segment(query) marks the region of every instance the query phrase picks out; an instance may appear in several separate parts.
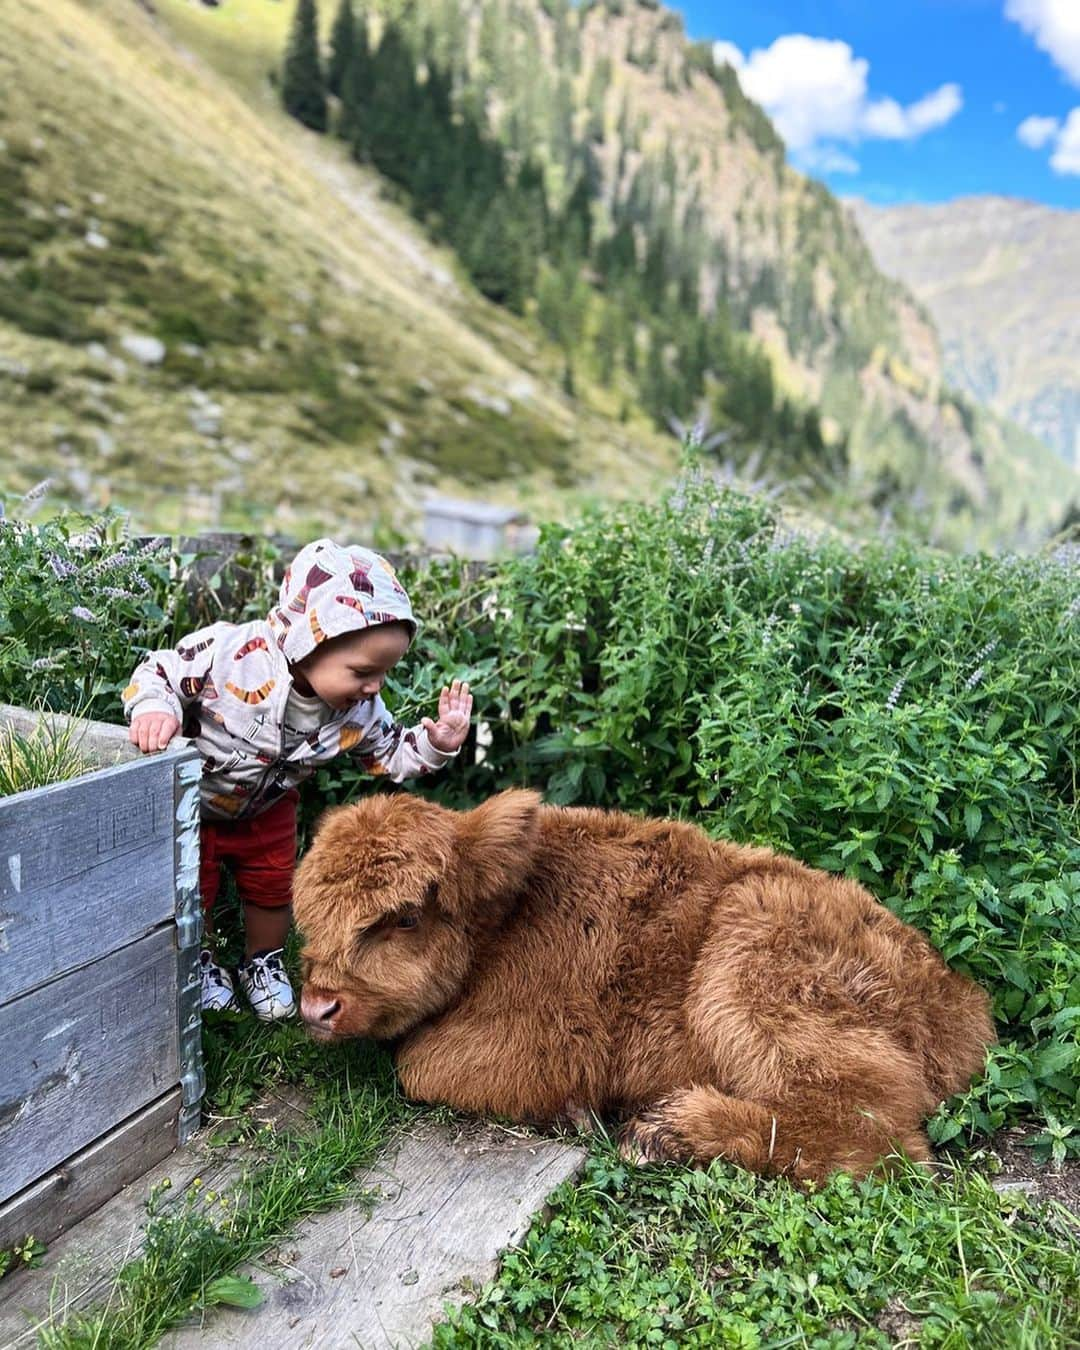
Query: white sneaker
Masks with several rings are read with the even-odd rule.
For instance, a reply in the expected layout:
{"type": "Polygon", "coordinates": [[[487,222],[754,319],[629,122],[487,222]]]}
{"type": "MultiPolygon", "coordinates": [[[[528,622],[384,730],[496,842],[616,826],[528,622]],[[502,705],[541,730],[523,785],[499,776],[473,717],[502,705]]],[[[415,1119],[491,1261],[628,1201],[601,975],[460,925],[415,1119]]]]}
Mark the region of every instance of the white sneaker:
{"type": "Polygon", "coordinates": [[[290,1017],[296,1010],[295,995],[282,961],[282,948],[270,951],[255,953],[238,967],[237,972],[241,986],[258,1020],[275,1021],[290,1017]]]}
{"type": "Polygon", "coordinates": [[[229,972],[215,961],[213,954],[210,949],[201,949],[199,961],[201,978],[201,1005],[204,1010],[221,1011],[238,1011],[240,1007],[229,972]]]}

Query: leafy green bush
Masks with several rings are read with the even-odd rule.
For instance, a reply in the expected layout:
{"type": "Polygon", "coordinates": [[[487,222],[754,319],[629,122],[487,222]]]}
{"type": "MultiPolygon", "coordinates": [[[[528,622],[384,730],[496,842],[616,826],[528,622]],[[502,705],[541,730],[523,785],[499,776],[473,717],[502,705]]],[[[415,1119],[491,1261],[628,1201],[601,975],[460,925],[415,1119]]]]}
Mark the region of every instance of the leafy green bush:
{"type": "MultiPolygon", "coordinates": [[[[692,820],[717,835],[776,846],[812,864],[855,876],[904,919],[926,931],[948,960],[990,988],[1002,1041],[986,1079],[955,1112],[934,1122],[937,1140],[994,1128],[1022,1110],[1075,1121],[1080,1105],[1080,867],[1076,801],[1080,612],[1080,559],[1075,551],[1030,558],[951,557],[892,541],[861,545],[791,534],[767,502],[736,495],[692,474],[660,505],[625,507],[543,534],[537,555],[510,564],[480,590],[468,619],[456,576],[434,572],[408,579],[418,613],[428,619],[400,694],[410,711],[429,704],[440,681],[459,670],[471,677],[491,740],[481,764],[447,774],[438,790],[458,803],[517,782],[543,787],[549,801],[588,803],[692,820]]],[[[350,787],[326,778],[324,792],[350,787]]]]}
{"type": "Polygon", "coordinates": [[[125,536],[123,518],[116,516],[89,517],[67,514],[40,524],[0,517],[0,701],[114,721],[120,718],[119,694],[146,649],[162,645],[168,631],[170,594],[174,594],[168,550],[156,544],[141,546],[125,536]]]}
{"type": "MultiPolygon", "coordinates": [[[[207,551],[176,552],[162,537],[131,538],[127,517],[112,513],[88,516],[66,511],[40,524],[0,516],[0,702],[66,712],[114,723],[123,722],[120,694],[147,651],[175,644],[183,634],[224,618],[238,623],[265,616],[276,593],[277,548],[269,541],[238,535],[232,555],[223,559],[212,536],[207,551]]],[[[34,514],[49,484],[42,483],[15,506],[17,513],[34,514]]]]}
{"type": "MultiPolygon", "coordinates": [[[[1001,1039],[984,1080],[931,1125],[937,1142],[986,1131],[1022,1114],[1045,1120],[1041,1152],[1061,1156],[1080,1147],[1072,1125],[1080,1113],[1080,844],[1077,840],[1078,631],[1080,627],[1080,558],[1074,548],[1039,557],[955,557],[889,541],[861,544],[791,533],[770,503],[721,488],[694,471],[662,502],[598,512],[577,525],[545,529],[536,554],[479,576],[456,565],[426,566],[403,575],[423,624],[414,650],[388,687],[388,702],[409,723],[433,708],[440,684],[458,674],[474,684],[485,752],[421,787],[453,805],[467,805],[507,785],[532,783],[553,802],[593,804],[692,820],[716,835],[773,845],[814,865],[853,875],[992,992],[1001,1039]]],[[[273,587],[269,556],[255,559],[243,601],[214,613],[214,588],[200,611],[180,598],[161,561],[141,559],[147,590],[122,587],[99,569],[116,548],[132,568],[132,545],[74,543],[70,525],[0,526],[0,699],[75,708],[96,700],[97,715],[119,718],[117,696],[141,649],[217,617],[242,619],[266,611],[273,587]]],[[[322,770],[305,790],[305,818],[374,785],[345,761],[322,770]]]]}

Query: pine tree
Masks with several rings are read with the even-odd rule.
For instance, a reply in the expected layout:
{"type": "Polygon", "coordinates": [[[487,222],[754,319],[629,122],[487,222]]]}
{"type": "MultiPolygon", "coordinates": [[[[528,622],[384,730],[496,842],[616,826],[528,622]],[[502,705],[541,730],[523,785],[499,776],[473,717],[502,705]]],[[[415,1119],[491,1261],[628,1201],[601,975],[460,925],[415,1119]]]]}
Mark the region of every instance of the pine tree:
{"type": "Polygon", "coordinates": [[[519,313],[523,311],[525,297],[534,283],[534,270],[530,265],[520,232],[521,224],[512,193],[505,192],[498,195],[480,215],[465,260],[474,283],[486,297],[519,313]]]}
{"type": "Polygon", "coordinates": [[[671,410],[669,396],[669,380],[666,366],[663,334],[655,328],[650,333],[646,369],[643,376],[642,387],[642,398],[646,408],[659,423],[671,410]]]}
{"type": "Polygon", "coordinates": [[[664,302],[668,270],[668,251],[666,234],[662,229],[658,229],[649,240],[642,272],[642,290],[648,304],[654,308],[659,308],[664,302]]]}
{"type": "Polygon", "coordinates": [[[282,73],[282,99],[286,111],[306,126],[317,131],[325,131],[327,126],[327,105],[318,48],[316,0],[298,0],[282,73]]]}
{"type": "Polygon", "coordinates": [[[356,29],[351,0],[340,0],[340,4],[334,23],[331,35],[331,54],[327,69],[326,82],[327,89],[337,97],[342,97],[346,76],[353,58],[356,39],[356,29]]]}
{"type": "Polygon", "coordinates": [[[453,176],[455,127],[453,123],[451,94],[452,88],[450,73],[438,64],[433,55],[429,55],[427,62],[427,79],[417,91],[418,100],[414,140],[416,156],[410,180],[416,214],[422,218],[430,212],[443,210],[453,176]]]}
{"type": "Polygon", "coordinates": [[[602,287],[609,292],[621,290],[628,279],[636,277],[638,266],[634,227],[626,220],[619,222],[614,231],[599,242],[595,249],[595,266],[602,287]]]}
{"type": "Polygon", "coordinates": [[[625,327],[622,357],[624,366],[629,374],[636,378],[639,371],[638,332],[636,318],[631,316],[625,327]]]}
{"type": "Polygon", "coordinates": [[[551,229],[551,219],[547,199],[543,166],[535,159],[526,159],[518,172],[517,188],[525,218],[525,237],[535,265],[547,251],[551,229]]]}
{"type": "Polygon", "coordinates": [[[816,408],[810,408],[805,413],[804,420],[803,437],[810,452],[816,458],[821,457],[825,449],[825,443],[822,432],[820,416],[816,408]]]}
{"type": "Polygon", "coordinates": [[[537,288],[537,318],[550,336],[561,346],[567,358],[581,345],[586,325],[590,299],[590,289],[577,273],[573,261],[565,262],[558,270],[548,267],[543,270],[537,288]]]}
{"type": "Polygon", "coordinates": [[[366,134],[368,115],[371,103],[373,71],[366,24],[361,17],[354,27],[352,54],[343,78],[341,89],[341,110],[336,133],[350,144],[355,158],[362,160],[369,156],[366,134]]]}
{"type": "Polygon", "coordinates": [[[393,22],[386,27],[372,61],[372,92],[366,136],[372,162],[385,175],[403,186],[410,186],[416,151],[416,116],[419,104],[415,65],[411,49],[400,27],[393,22]]]}
{"type": "Polygon", "coordinates": [[[597,365],[597,373],[600,383],[605,386],[609,386],[613,383],[620,351],[625,345],[625,315],[616,303],[604,303],[594,342],[597,365]]]}
{"type": "Polygon", "coordinates": [[[565,204],[561,224],[562,248],[568,256],[580,259],[589,258],[592,244],[592,214],[590,185],[587,175],[583,172],[577,181],[565,204]]]}

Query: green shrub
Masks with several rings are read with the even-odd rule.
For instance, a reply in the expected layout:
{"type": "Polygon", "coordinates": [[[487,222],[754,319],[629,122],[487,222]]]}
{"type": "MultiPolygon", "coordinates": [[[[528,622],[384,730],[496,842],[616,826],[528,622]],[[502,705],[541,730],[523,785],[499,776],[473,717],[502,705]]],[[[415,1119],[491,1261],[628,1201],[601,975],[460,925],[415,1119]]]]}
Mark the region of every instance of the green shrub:
{"type": "MultiPolygon", "coordinates": [[[[659,504],[623,506],[543,532],[536,554],[467,581],[459,565],[428,566],[403,575],[423,624],[415,649],[389,683],[387,700],[411,724],[434,707],[440,685],[455,674],[471,680],[490,739],[481,763],[463,763],[422,789],[464,806],[510,784],[535,784],[552,802],[592,804],[693,820],[716,835],[770,845],[859,880],[991,992],[1002,1041],[983,1080],[931,1124],[937,1142],[993,1129],[1020,1114],[1044,1119],[1043,1154],[1075,1152],[1080,1087],[1080,846],[1077,841],[1078,631],[1080,624],[1080,558],[1074,548],[1039,557],[951,556],[888,540],[861,545],[791,533],[768,502],[719,488],[694,471],[659,504]]],[[[106,542],[74,546],[71,524],[0,526],[0,698],[119,716],[117,696],[142,649],[216,617],[247,618],[266,611],[274,588],[272,563],[256,559],[241,601],[196,609],[180,598],[161,561],[138,562],[147,590],[110,579],[104,565],[133,568],[132,545],[106,542]]],[[[374,785],[345,761],[320,771],[305,793],[305,818],[374,785]]]]}
{"type": "Polygon", "coordinates": [[[601,512],[576,527],[546,530],[536,555],[507,565],[489,586],[484,618],[466,620],[456,578],[435,572],[408,579],[418,613],[428,618],[400,695],[410,713],[430,704],[440,681],[461,669],[472,679],[493,738],[482,764],[448,776],[439,791],[460,802],[517,782],[542,787],[549,801],[586,803],[693,820],[717,835],[776,846],[822,868],[849,873],[932,939],[949,961],[989,987],[1002,1040],[985,1081],[956,1110],[933,1124],[937,1140],[993,1128],[1022,1111],[1075,1120],[1080,1103],[1080,865],[1076,799],[1080,606],[1080,560],[1075,551],[1040,557],[952,557],[898,543],[850,544],[790,534],[767,503],[725,491],[692,475],[661,504],[601,512]]]}
{"type": "Polygon", "coordinates": [[[841,1173],[820,1191],[808,1193],[717,1163],[706,1172],[675,1168],[629,1168],[609,1152],[595,1146],[580,1181],[563,1185],[551,1198],[549,1214],[536,1222],[520,1247],[504,1256],[498,1280],[434,1329],[433,1344],[439,1350],[524,1350],[528,1347],[601,1346],[758,1350],[800,1347],[828,1350],[897,1346],[1029,1350],[1076,1345],[1080,1328],[1076,1296],[1080,1266],[1074,1226],[1064,1212],[1040,1217],[1018,1195],[998,1196],[983,1177],[966,1173],[936,1181],[919,1172],[856,1183],[841,1173]]]}
{"type": "Polygon", "coordinates": [[[167,549],[163,558],[159,546],[140,546],[124,536],[122,518],[111,516],[92,518],[69,514],[38,525],[22,520],[0,519],[0,701],[51,710],[77,712],[92,718],[117,721],[121,714],[119,695],[145,650],[162,644],[168,631],[167,607],[172,586],[167,549]]]}

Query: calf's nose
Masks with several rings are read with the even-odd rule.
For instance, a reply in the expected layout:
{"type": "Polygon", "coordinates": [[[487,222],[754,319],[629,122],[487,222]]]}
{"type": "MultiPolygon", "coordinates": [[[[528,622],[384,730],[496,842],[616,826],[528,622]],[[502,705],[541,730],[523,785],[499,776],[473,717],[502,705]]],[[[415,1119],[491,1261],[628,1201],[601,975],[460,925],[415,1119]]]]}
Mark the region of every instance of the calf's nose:
{"type": "Polygon", "coordinates": [[[310,1026],[325,1029],[329,1028],[333,1018],[340,1010],[340,1001],[332,996],[305,987],[301,996],[301,1014],[304,1021],[310,1026]]]}

